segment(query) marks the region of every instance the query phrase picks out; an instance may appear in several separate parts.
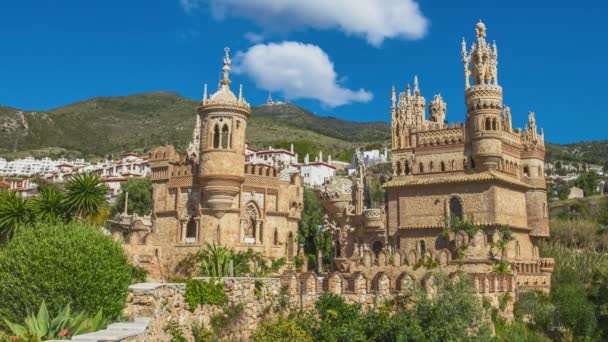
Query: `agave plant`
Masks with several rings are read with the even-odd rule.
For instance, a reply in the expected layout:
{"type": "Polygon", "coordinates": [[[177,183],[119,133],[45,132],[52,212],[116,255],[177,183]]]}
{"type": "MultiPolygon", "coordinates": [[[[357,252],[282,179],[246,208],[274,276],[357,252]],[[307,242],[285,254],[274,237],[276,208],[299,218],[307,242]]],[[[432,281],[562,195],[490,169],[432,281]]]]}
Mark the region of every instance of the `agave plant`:
{"type": "Polygon", "coordinates": [[[229,275],[229,266],[230,260],[234,257],[233,253],[224,246],[220,245],[212,244],[207,243],[207,249],[205,253],[201,262],[201,266],[203,275],[213,277],[221,278],[229,275]]]}
{"type": "Polygon", "coordinates": [[[69,215],[68,215],[66,206],[64,202],[64,194],[55,188],[50,187],[43,189],[34,197],[29,201],[29,205],[33,214],[34,214],[37,220],[50,222],[51,223],[57,223],[63,221],[68,221],[69,215]]]}
{"type": "Polygon", "coordinates": [[[101,309],[94,317],[89,317],[86,312],[82,312],[72,315],[69,303],[62,309],[57,316],[51,319],[45,303],[43,302],[40,306],[37,315],[29,312],[22,325],[13,323],[5,319],[6,324],[14,335],[18,337],[29,338],[39,341],[49,339],[53,339],[68,338],[72,336],[96,331],[105,328],[109,322],[104,318],[101,309]]]}
{"type": "Polygon", "coordinates": [[[11,191],[6,192],[0,192],[0,236],[6,238],[10,238],[14,232],[15,229],[20,225],[26,224],[31,222],[33,218],[32,213],[28,205],[28,200],[22,197],[15,192],[11,191]]]}
{"type": "Polygon", "coordinates": [[[69,212],[76,217],[87,220],[90,217],[95,217],[103,208],[107,207],[107,201],[106,196],[107,192],[107,188],[100,177],[92,173],[75,174],[67,183],[64,202],[69,212]]]}
{"type": "Polygon", "coordinates": [[[512,273],[511,267],[510,263],[506,262],[507,261],[502,261],[502,262],[495,264],[495,266],[493,268],[493,272],[497,274],[500,274],[507,275],[512,273]]]}

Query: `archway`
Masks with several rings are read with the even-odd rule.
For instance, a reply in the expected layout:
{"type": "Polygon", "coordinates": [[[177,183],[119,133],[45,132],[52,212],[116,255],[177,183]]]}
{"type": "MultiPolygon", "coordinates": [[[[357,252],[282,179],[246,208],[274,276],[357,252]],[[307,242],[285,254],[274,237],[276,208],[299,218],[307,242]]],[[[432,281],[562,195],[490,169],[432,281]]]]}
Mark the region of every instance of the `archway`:
{"type": "Polygon", "coordinates": [[[380,241],[376,241],[372,243],[371,249],[375,254],[377,258],[379,254],[382,250],[383,248],[383,243],[380,241]]]}
{"type": "Polygon", "coordinates": [[[462,221],[463,217],[462,202],[460,198],[456,196],[450,198],[449,206],[450,210],[450,218],[452,221],[456,219],[462,221]]]}
{"type": "Polygon", "coordinates": [[[188,222],[186,227],[186,231],[185,242],[189,243],[196,242],[197,238],[197,226],[196,222],[192,217],[188,222]]]}

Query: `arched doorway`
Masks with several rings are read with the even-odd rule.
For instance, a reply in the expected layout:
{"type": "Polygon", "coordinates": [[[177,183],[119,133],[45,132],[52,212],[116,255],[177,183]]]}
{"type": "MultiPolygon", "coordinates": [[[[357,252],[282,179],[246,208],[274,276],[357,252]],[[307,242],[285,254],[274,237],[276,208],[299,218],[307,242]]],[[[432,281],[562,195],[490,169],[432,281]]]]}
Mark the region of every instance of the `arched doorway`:
{"type": "Polygon", "coordinates": [[[294,239],[293,234],[294,233],[290,232],[287,239],[287,256],[288,260],[293,260],[294,254],[294,239]]]}
{"type": "Polygon", "coordinates": [[[373,241],[371,248],[375,254],[377,258],[379,254],[382,250],[383,248],[383,243],[380,241],[375,241],[374,243],[373,241]]]}
{"type": "Polygon", "coordinates": [[[450,198],[449,206],[450,212],[450,218],[452,221],[456,219],[457,219],[462,222],[463,218],[462,202],[460,198],[456,196],[450,198]]]}
{"type": "Polygon", "coordinates": [[[243,230],[243,238],[244,242],[251,243],[255,243],[259,242],[259,231],[261,222],[260,221],[260,216],[259,211],[256,205],[252,201],[246,207],[243,221],[244,225],[243,230]]]}
{"type": "Polygon", "coordinates": [[[197,241],[197,226],[196,221],[192,217],[188,222],[186,227],[186,231],[185,242],[188,243],[192,243],[197,241]]]}

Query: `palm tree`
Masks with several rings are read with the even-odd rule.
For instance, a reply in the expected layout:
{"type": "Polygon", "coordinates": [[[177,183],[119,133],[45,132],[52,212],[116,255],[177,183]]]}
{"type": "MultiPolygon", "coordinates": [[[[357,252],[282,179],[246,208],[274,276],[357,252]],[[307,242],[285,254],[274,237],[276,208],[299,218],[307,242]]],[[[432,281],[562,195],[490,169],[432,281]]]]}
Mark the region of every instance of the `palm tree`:
{"type": "Polygon", "coordinates": [[[107,207],[108,203],[106,197],[108,189],[100,177],[92,173],[75,174],[66,184],[65,198],[63,202],[66,206],[69,213],[78,218],[85,220],[98,214],[102,208],[107,207]]]}
{"type": "Polygon", "coordinates": [[[24,224],[30,223],[33,219],[31,211],[28,206],[28,200],[22,197],[12,190],[7,192],[0,192],[0,240],[9,239],[13,234],[17,227],[24,224]]]}
{"type": "Polygon", "coordinates": [[[47,187],[42,189],[36,196],[29,201],[29,206],[32,212],[35,216],[37,220],[50,222],[51,223],[57,223],[61,221],[69,221],[69,217],[66,206],[64,202],[64,194],[55,188],[51,187],[47,187]]]}

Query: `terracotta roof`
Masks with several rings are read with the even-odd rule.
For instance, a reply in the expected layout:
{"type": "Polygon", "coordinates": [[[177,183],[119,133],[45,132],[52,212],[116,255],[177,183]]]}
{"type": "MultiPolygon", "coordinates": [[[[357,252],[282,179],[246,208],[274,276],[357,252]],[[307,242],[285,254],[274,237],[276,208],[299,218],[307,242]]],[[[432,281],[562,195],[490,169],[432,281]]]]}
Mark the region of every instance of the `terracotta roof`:
{"type": "Polygon", "coordinates": [[[461,183],[476,182],[485,181],[499,181],[517,186],[528,187],[528,185],[512,178],[493,171],[482,172],[482,173],[459,175],[455,176],[435,177],[431,178],[399,179],[394,179],[382,185],[385,188],[407,187],[411,186],[430,185],[440,184],[461,183]]]}

